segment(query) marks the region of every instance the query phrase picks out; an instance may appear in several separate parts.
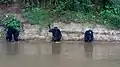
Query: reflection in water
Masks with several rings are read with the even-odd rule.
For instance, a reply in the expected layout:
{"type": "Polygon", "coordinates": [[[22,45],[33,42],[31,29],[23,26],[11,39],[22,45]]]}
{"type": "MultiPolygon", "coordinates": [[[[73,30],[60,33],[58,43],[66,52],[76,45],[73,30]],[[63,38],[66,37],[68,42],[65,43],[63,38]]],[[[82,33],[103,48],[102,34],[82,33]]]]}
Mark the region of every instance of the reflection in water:
{"type": "Polygon", "coordinates": [[[69,42],[57,43],[48,43],[40,41],[35,41],[33,42],[19,42],[19,44],[14,42],[10,43],[0,43],[0,67],[120,67],[120,43],[110,43],[112,42],[104,43],[98,42],[93,44],[89,43],[83,43],[77,42],[77,44],[74,40],[74,42],[67,41],[69,42]],[[10,54],[8,55],[4,54],[7,50],[7,54],[10,54]],[[19,46],[19,50],[18,49],[19,46]],[[19,55],[18,52],[19,51],[19,55]]]}
{"type": "Polygon", "coordinates": [[[93,44],[91,43],[85,43],[84,46],[85,56],[88,57],[92,57],[93,51],[93,44]]]}
{"type": "Polygon", "coordinates": [[[53,41],[52,46],[52,53],[55,54],[60,54],[61,48],[61,43],[54,43],[53,41]]]}
{"type": "Polygon", "coordinates": [[[6,45],[6,53],[9,55],[14,55],[18,53],[18,42],[7,42],[6,45]]]}

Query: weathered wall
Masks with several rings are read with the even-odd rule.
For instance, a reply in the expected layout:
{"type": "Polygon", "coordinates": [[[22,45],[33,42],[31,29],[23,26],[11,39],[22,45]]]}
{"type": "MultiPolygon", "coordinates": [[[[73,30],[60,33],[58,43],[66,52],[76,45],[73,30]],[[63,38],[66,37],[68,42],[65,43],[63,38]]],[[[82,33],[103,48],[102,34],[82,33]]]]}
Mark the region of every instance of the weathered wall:
{"type": "MultiPolygon", "coordinates": [[[[89,27],[93,29],[92,30],[94,31],[94,33],[95,40],[100,40],[107,41],[105,40],[109,41],[120,40],[120,31],[118,30],[109,30],[103,27],[104,26],[89,24],[77,24],[73,23],[69,24],[59,23],[55,23],[54,22],[53,27],[55,26],[59,27],[62,33],[63,37],[62,39],[65,40],[83,40],[84,36],[84,31],[87,30],[85,29],[89,27]]],[[[42,29],[42,31],[39,30],[39,26],[35,25],[33,25],[25,24],[24,27],[24,31],[21,35],[20,38],[23,39],[37,39],[37,38],[41,39],[45,39],[49,41],[50,40],[52,35],[50,34],[52,33],[49,33],[47,28],[42,29]]]]}

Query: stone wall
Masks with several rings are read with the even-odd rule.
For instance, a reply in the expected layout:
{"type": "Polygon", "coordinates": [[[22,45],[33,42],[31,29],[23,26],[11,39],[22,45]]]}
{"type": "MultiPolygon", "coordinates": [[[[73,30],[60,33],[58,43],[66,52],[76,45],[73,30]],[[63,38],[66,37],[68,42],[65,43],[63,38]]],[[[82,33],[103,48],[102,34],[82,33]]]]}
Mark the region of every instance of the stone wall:
{"type": "MultiPolygon", "coordinates": [[[[59,27],[60,31],[61,30],[63,37],[62,39],[65,40],[83,40],[84,36],[84,31],[85,33],[86,28],[91,28],[94,32],[94,34],[95,40],[99,40],[108,41],[120,40],[120,31],[118,30],[111,30],[107,29],[100,25],[90,24],[83,24],[73,23],[69,24],[61,23],[54,23],[52,27],[56,26],[59,27]]],[[[36,25],[24,24],[24,32],[22,32],[20,38],[23,39],[47,39],[45,40],[50,41],[52,36],[52,34],[48,32],[48,28],[43,28],[45,29],[40,30],[38,25],[36,25]]]]}

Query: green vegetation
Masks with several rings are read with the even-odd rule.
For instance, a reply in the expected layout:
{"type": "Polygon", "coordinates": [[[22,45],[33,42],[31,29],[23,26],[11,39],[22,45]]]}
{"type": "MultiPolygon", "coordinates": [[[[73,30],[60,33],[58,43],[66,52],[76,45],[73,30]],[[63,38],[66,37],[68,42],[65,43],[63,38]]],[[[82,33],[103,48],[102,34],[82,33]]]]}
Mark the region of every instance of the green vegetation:
{"type": "Polygon", "coordinates": [[[89,23],[95,23],[105,25],[105,27],[115,29],[119,29],[120,27],[120,0],[19,0],[18,2],[22,9],[23,15],[31,24],[40,24],[42,26],[47,25],[53,22],[58,21],[66,22],[67,23],[72,21],[73,22],[77,22],[84,23],[88,22],[89,23]]]}
{"type": "Polygon", "coordinates": [[[49,24],[47,23],[51,23],[52,19],[51,21],[52,17],[52,15],[50,11],[44,10],[37,7],[27,10],[25,9],[22,10],[23,14],[23,16],[27,19],[29,23],[34,24],[39,24],[41,26],[45,26],[49,24]]]}
{"type": "Polygon", "coordinates": [[[0,0],[0,4],[11,4],[13,1],[14,0],[0,0]]]}
{"type": "Polygon", "coordinates": [[[118,29],[120,28],[120,15],[119,14],[115,14],[109,11],[106,11],[102,13],[101,12],[100,19],[101,21],[99,22],[107,27],[107,28],[118,29]]]}
{"type": "Polygon", "coordinates": [[[9,15],[5,15],[7,16],[1,21],[4,26],[7,27],[12,27],[18,30],[19,32],[20,30],[20,22],[16,19],[14,14],[7,14],[9,15]]]}

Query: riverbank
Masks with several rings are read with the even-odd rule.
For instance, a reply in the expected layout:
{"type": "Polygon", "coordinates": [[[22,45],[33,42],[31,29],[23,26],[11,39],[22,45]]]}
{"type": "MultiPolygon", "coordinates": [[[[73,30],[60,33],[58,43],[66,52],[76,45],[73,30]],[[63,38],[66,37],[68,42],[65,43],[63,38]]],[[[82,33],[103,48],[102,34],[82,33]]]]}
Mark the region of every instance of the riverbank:
{"type": "MultiPolygon", "coordinates": [[[[88,23],[84,24],[73,23],[67,24],[63,23],[59,22],[60,23],[55,23],[51,26],[53,27],[57,26],[61,31],[63,36],[62,40],[67,41],[76,41],[83,40],[84,38],[84,33],[86,29],[87,28],[91,28],[94,32],[94,36],[96,41],[119,41],[120,39],[120,31],[118,30],[113,30],[107,29],[103,26],[95,24],[86,24],[88,23]]],[[[44,39],[48,41],[50,41],[52,36],[52,34],[48,32],[49,29],[48,28],[44,28],[41,30],[40,31],[39,25],[36,25],[24,24],[23,29],[24,27],[24,32],[21,32],[20,38],[23,39],[27,40],[30,39],[32,40],[37,39],[44,39]]]]}
{"type": "MultiPolygon", "coordinates": [[[[94,24],[83,24],[73,23],[67,24],[59,22],[60,23],[54,23],[53,26],[50,27],[54,27],[56,26],[61,30],[63,38],[62,36],[62,40],[65,41],[83,41],[84,39],[84,33],[86,29],[87,28],[91,28],[93,30],[94,34],[95,41],[120,41],[120,30],[115,30],[107,29],[103,26],[94,24]]],[[[39,25],[31,25],[27,23],[28,24],[23,24],[23,31],[21,31],[20,35],[20,39],[23,40],[35,40],[39,39],[37,40],[42,39],[48,41],[48,42],[51,41],[52,37],[52,35],[49,31],[48,33],[49,29],[47,27],[42,29],[40,29],[39,25]]],[[[2,40],[5,36],[4,33],[5,33],[4,28],[1,27],[0,30],[1,33],[0,36],[2,40]]]]}
{"type": "MultiPolygon", "coordinates": [[[[84,37],[84,33],[86,29],[87,28],[91,28],[93,30],[95,39],[97,41],[120,41],[120,30],[116,30],[108,29],[104,26],[96,24],[98,23],[90,24],[89,22],[87,23],[77,23],[73,22],[65,23],[61,22],[57,22],[50,25],[53,25],[50,27],[54,27],[57,26],[61,31],[63,36],[62,40],[65,41],[81,41],[79,40],[83,41],[84,37]]],[[[43,28],[41,29],[39,24],[37,25],[32,25],[27,22],[25,18],[24,19],[20,12],[19,8],[16,6],[17,7],[12,7],[8,9],[1,9],[0,13],[2,16],[4,12],[4,15],[8,13],[12,13],[11,12],[16,14],[16,16],[20,21],[23,25],[23,31],[21,31],[20,35],[20,39],[23,40],[30,40],[43,39],[47,41],[51,41],[52,37],[52,34],[47,31],[50,30],[46,27],[47,28],[43,28]]],[[[1,33],[0,36],[2,40],[5,36],[4,33],[5,32],[1,26],[0,31],[1,33]]]]}

